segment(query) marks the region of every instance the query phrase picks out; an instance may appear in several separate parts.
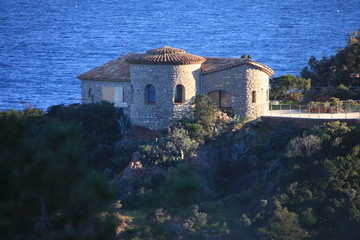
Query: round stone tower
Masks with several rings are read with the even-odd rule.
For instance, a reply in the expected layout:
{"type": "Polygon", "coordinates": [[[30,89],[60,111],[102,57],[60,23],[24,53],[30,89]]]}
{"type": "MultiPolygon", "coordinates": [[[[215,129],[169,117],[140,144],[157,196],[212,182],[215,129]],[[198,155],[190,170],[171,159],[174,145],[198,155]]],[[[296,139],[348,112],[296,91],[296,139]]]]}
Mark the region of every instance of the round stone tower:
{"type": "Polygon", "coordinates": [[[143,54],[134,54],[126,59],[130,64],[130,79],[132,86],[133,102],[131,106],[131,112],[130,117],[133,124],[147,127],[151,129],[162,129],[170,126],[191,110],[191,104],[199,88],[200,69],[201,65],[206,59],[201,57],[189,54],[183,50],[165,46],[160,48],[150,50],[143,54]]]}

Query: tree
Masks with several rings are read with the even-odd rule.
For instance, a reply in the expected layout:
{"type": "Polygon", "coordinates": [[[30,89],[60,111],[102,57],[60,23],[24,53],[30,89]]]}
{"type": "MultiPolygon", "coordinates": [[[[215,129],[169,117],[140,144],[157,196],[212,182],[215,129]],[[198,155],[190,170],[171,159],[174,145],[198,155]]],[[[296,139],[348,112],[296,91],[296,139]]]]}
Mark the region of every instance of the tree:
{"type": "Polygon", "coordinates": [[[259,228],[259,232],[262,239],[268,239],[287,240],[306,239],[308,234],[305,230],[300,227],[297,214],[293,212],[288,211],[286,207],[284,209],[278,201],[275,205],[277,204],[276,209],[273,213],[272,217],[268,221],[268,225],[263,228],[259,228]]]}
{"type": "Polygon", "coordinates": [[[193,112],[195,118],[198,123],[203,125],[204,126],[208,127],[209,125],[210,124],[215,122],[216,118],[216,113],[220,111],[217,106],[215,102],[213,102],[209,96],[201,94],[203,95],[197,95],[194,101],[195,106],[193,112]]]}
{"type": "Polygon", "coordinates": [[[275,77],[270,79],[271,90],[270,91],[270,96],[274,99],[282,98],[283,99],[289,98],[291,92],[295,92],[300,93],[309,89],[311,85],[311,83],[310,79],[307,79],[299,77],[289,74],[278,77],[275,77]]]}
{"type": "Polygon", "coordinates": [[[107,168],[116,168],[111,161],[115,154],[112,144],[120,139],[122,132],[127,126],[126,118],[122,115],[118,109],[117,110],[111,102],[102,102],[87,104],[73,104],[68,106],[60,105],[53,106],[48,109],[47,116],[51,118],[58,118],[63,122],[76,124],[84,131],[84,141],[86,145],[87,155],[87,163],[94,168],[103,170],[107,168]]]}
{"type": "Polygon", "coordinates": [[[336,86],[340,84],[344,84],[347,86],[360,86],[360,29],[351,35],[348,42],[346,47],[338,51],[335,56],[331,56],[330,58],[324,57],[322,59],[318,60],[313,56],[309,58],[308,66],[302,70],[301,75],[304,78],[311,78],[313,86],[323,87],[336,86]]]}
{"type": "Polygon", "coordinates": [[[94,171],[88,171],[84,158],[85,150],[82,140],[81,133],[75,125],[64,124],[59,121],[51,121],[43,126],[41,132],[34,133],[32,127],[24,119],[13,114],[8,114],[0,117],[0,187],[1,191],[0,200],[0,214],[2,218],[0,225],[0,231],[3,239],[94,239],[98,234],[94,229],[96,224],[95,215],[101,211],[113,197],[113,193],[106,179],[100,174],[94,171]]]}

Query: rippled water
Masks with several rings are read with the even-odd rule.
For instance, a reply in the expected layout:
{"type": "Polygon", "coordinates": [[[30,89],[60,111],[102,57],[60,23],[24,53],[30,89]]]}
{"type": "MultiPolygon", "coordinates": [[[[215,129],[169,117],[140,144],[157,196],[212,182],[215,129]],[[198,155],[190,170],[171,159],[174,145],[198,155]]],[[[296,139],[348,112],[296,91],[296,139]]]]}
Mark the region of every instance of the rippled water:
{"type": "Polygon", "coordinates": [[[251,54],[254,59],[274,69],[276,76],[288,73],[299,74],[311,55],[318,57],[335,54],[337,49],[344,46],[350,33],[360,27],[360,0],[274,0],[270,1],[258,0],[229,1],[209,0],[200,1],[192,0],[119,0],[0,0],[0,110],[11,108],[20,109],[27,105],[43,108],[60,103],[67,104],[80,101],[80,81],[74,77],[81,73],[130,52],[141,52],[166,45],[183,49],[190,53],[202,56],[238,57],[244,54],[251,54]]]}

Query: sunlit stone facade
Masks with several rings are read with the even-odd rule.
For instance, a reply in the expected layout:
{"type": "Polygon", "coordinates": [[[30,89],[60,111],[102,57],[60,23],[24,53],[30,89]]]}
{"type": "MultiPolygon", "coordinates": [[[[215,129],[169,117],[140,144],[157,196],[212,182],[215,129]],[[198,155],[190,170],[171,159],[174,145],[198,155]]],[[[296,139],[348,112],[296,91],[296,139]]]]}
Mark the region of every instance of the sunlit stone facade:
{"type": "Polygon", "coordinates": [[[172,125],[182,117],[191,112],[193,100],[197,94],[208,94],[218,105],[242,117],[246,117],[250,120],[255,119],[267,113],[268,105],[269,77],[273,74],[273,70],[261,64],[249,59],[209,57],[205,58],[189,54],[182,50],[169,47],[148,50],[145,54],[132,53],[78,76],[82,81],[82,99],[84,103],[106,100],[114,103],[116,107],[122,108],[130,117],[132,124],[147,127],[151,129],[163,129],[172,125]]]}

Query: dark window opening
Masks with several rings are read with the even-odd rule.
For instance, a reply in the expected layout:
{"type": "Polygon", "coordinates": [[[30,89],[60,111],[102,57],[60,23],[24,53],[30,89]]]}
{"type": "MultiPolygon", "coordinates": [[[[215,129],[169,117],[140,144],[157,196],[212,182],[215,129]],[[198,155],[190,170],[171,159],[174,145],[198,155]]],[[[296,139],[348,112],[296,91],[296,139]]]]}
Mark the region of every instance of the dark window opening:
{"type": "Polygon", "coordinates": [[[154,86],[150,84],[148,84],[147,86],[146,84],[145,91],[145,102],[148,103],[156,103],[156,90],[154,86]]]}
{"type": "Polygon", "coordinates": [[[218,90],[216,91],[211,92],[208,94],[211,99],[216,103],[217,103],[218,107],[223,108],[231,108],[232,102],[232,95],[229,93],[225,91],[218,90]]]}
{"type": "Polygon", "coordinates": [[[184,101],[184,87],[181,85],[177,85],[175,88],[174,102],[177,103],[183,103],[184,101]]]}
{"type": "Polygon", "coordinates": [[[252,91],[252,103],[256,103],[256,91],[252,91]]]}

